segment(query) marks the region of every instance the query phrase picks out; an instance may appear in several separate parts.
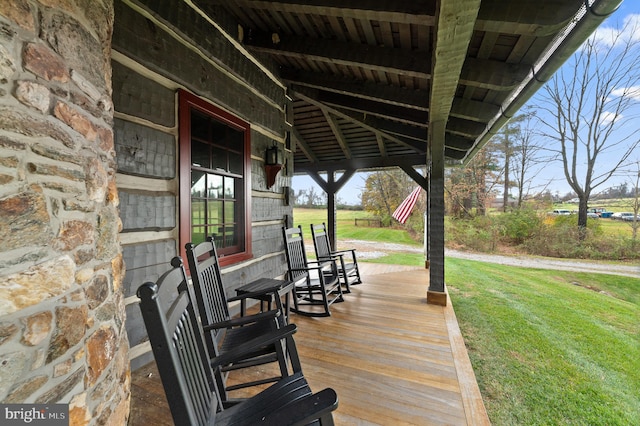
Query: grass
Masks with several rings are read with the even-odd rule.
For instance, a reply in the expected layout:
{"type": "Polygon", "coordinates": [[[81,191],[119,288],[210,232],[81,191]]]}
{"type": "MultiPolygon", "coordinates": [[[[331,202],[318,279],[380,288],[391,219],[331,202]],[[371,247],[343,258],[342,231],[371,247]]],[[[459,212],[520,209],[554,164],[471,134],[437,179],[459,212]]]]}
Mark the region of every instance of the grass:
{"type": "MultiPolygon", "coordinates": [[[[362,262],[369,262],[383,264],[399,265],[414,266],[424,266],[425,259],[424,254],[412,253],[392,253],[385,256],[377,258],[371,259],[363,259],[362,262]]],[[[359,264],[362,261],[358,260],[359,264]]]]}
{"type": "MultiPolygon", "coordinates": [[[[371,216],[367,212],[361,211],[344,211],[340,210],[337,214],[337,236],[339,240],[349,239],[373,241],[388,243],[394,243],[410,245],[420,247],[421,243],[412,239],[406,231],[402,229],[355,226],[355,218],[366,218],[371,216]]],[[[306,235],[308,234],[310,239],[310,224],[318,224],[323,222],[327,223],[326,210],[320,209],[312,209],[296,208],[294,211],[294,226],[301,225],[305,236],[305,242],[307,239],[306,235]]]]}
{"type": "MultiPolygon", "coordinates": [[[[490,419],[494,425],[635,425],[640,415],[640,343],[639,339],[640,309],[640,279],[607,275],[520,268],[449,258],[446,262],[446,282],[490,419]]],[[[338,211],[338,239],[354,238],[384,242],[410,241],[409,235],[401,236],[404,231],[354,227],[353,217],[367,217],[365,212],[344,212],[338,211]]],[[[424,259],[420,253],[394,253],[372,262],[422,266],[424,259]]],[[[307,233],[310,224],[326,221],[324,210],[295,209],[296,226],[300,222],[307,233]]]]}
{"type": "Polygon", "coordinates": [[[611,235],[622,237],[630,237],[632,232],[632,228],[630,223],[618,220],[608,219],[598,219],[601,228],[604,233],[611,235]]]}
{"type": "Polygon", "coordinates": [[[609,275],[550,271],[511,267],[457,259],[446,259],[447,285],[491,421],[497,425],[574,425],[633,425],[640,416],[640,367],[638,329],[640,321],[640,280],[609,275]]]}

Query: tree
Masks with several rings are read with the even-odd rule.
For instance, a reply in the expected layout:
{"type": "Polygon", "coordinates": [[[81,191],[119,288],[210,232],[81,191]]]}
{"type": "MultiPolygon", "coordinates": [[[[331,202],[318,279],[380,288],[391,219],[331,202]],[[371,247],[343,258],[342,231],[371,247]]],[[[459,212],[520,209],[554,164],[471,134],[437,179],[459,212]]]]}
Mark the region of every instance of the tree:
{"type": "MultiPolygon", "coordinates": [[[[488,145],[489,149],[498,152],[502,160],[503,169],[501,173],[503,188],[502,210],[506,212],[509,205],[509,199],[511,195],[511,187],[515,188],[517,192],[517,208],[521,207],[523,201],[532,189],[534,181],[540,170],[537,165],[542,161],[539,155],[541,147],[535,136],[533,121],[536,112],[526,111],[525,113],[514,116],[492,139],[488,145]]],[[[536,188],[540,191],[540,185],[536,188]]]]}
{"type": "MultiPolygon", "coordinates": [[[[522,206],[524,200],[528,195],[532,189],[535,179],[539,174],[541,170],[539,166],[542,160],[539,155],[542,150],[538,140],[535,137],[535,133],[533,125],[535,114],[530,112],[521,116],[518,127],[518,131],[514,136],[514,142],[513,151],[511,157],[511,165],[510,169],[513,170],[513,181],[518,193],[517,204],[518,209],[522,206]]],[[[542,190],[539,185],[536,188],[538,192],[546,190],[547,183],[543,185],[542,190]]]]}
{"type": "Polygon", "coordinates": [[[484,215],[489,201],[492,197],[493,189],[502,179],[503,169],[497,166],[496,152],[489,146],[484,146],[464,168],[449,169],[447,175],[445,184],[447,209],[449,213],[455,217],[468,217],[473,215],[472,210],[475,205],[477,215],[484,215]]]}
{"type": "Polygon", "coordinates": [[[579,200],[578,211],[578,226],[583,232],[586,228],[588,202],[593,190],[605,183],[628,158],[640,141],[632,129],[635,103],[640,97],[640,38],[635,37],[639,26],[629,19],[622,28],[601,28],[590,37],[562,69],[558,71],[545,87],[537,105],[544,136],[556,142],[558,147],[555,151],[563,166],[564,176],[579,200]]]}
{"type": "Polygon", "coordinates": [[[502,210],[506,213],[509,203],[509,198],[511,181],[510,180],[511,176],[510,167],[512,162],[512,158],[515,153],[515,140],[521,131],[520,124],[524,119],[525,115],[517,115],[509,120],[492,139],[489,145],[493,147],[503,155],[503,195],[502,210]]]}
{"type": "Polygon", "coordinates": [[[302,189],[297,192],[294,196],[293,202],[294,206],[306,207],[311,208],[317,206],[326,205],[326,194],[322,193],[321,191],[317,191],[315,187],[312,186],[307,189],[302,189]]]}
{"type": "MultiPolygon", "coordinates": [[[[365,182],[365,186],[361,195],[362,205],[365,210],[372,213],[377,216],[389,219],[397,207],[413,190],[418,185],[404,171],[398,168],[391,168],[370,173],[365,182]]],[[[425,208],[424,202],[419,200],[413,210],[423,212],[425,208]]],[[[422,221],[421,215],[419,220],[422,221]]]]}
{"type": "Polygon", "coordinates": [[[634,216],[630,224],[632,228],[632,249],[635,250],[638,235],[638,231],[640,227],[640,161],[635,162],[635,170],[632,170],[632,175],[635,174],[635,177],[631,179],[632,191],[632,208],[634,216]]]}

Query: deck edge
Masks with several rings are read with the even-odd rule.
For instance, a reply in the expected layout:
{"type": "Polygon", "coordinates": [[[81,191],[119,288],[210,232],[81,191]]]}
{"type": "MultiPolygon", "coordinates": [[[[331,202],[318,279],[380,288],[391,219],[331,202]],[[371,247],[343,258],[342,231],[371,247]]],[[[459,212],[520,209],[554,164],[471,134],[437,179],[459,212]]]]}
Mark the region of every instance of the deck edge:
{"type": "Polygon", "coordinates": [[[449,303],[443,307],[444,316],[448,331],[450,343],[459,384],[464,410],[468,425],[491,425],[477,382],[475,375],[464,341],[450,297],[449,298],[449,303]]]}

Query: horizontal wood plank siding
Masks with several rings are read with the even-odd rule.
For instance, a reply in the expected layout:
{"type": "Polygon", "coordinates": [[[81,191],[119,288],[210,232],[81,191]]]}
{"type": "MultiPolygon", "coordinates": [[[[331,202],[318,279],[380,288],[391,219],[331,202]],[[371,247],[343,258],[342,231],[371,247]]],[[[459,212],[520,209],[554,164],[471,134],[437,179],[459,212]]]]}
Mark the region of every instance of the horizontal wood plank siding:
{"type": "Polygon", "coordinates": [[[284,121],[285,88],[239,50],[239,46],[220,33],[197,11],[184,1],[170,0],[163,2],[114,0],[115,24],[112,40],[113,54],[113,99],[115,111],[114,134],[119,181],[120,214],[122,222],[123,252],[127,268],[124,283],[127,300],[127,327],[134,356],[132,367],[137,368],[149,360],[145,329],[142,323],[135,292],[142,283],[155,280],[168,269],[170,259],[178,253],[178,190],[179,186],[178,151],[177,90],[182,88],[251,124],[251,165],[252,215],[251,219],[253,259],[222,269],[228,296],[235,295],[235,288],[259,278],[281,276],[286,268],[280,233],[280,229],[286,217],[292,217],[292,207],[284,205],[283,187],[290,187],[291,175],[279,174],[273,187],[267,189],[263,158],[266,148],[276,143],[284,147],[286,125],[284,121]]]}

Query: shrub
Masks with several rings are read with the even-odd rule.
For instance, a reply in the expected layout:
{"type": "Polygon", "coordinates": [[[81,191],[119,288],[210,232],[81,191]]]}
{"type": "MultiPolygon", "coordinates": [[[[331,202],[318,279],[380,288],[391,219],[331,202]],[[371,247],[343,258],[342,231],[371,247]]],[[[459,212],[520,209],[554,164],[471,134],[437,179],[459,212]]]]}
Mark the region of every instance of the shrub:
{"type": "Polygon", "coordinates": [[[617,259],[640,259],[640,242],[605,233],[600,221],[596,220],[589,220],[583,236],[577,226],[577,215],[555,216],[540,215],[533,209],[524,209],[488,216],[480,216],[469,219],[461,219],[449,218],[445,224],[446,241],[449,245],[466,247],[471,250],[487,252],[495,251],[499,244],[518,248],[530,254],[564,258],[617,259]]]}
{"type": "Polygon", "coordinates": [[[471,219],[453,219],[448,222],[445,228],[445,235],[448,237],[447,240],[466,247],[473,250],[482,251],[495,251],[497,239],[492,226],[492,219],[485,216],[479,216],[471,219]]]}
{"type": "Polygon", "coordinates": [[[520,245],[526,240],[530,238],[535,234],[542,224],[542,219],[535,210],[527,209],[514,210],[514,211],[494,216],[494,226],[502,242],[510,244],[520,245]]]}
{"type": "Polygon", "coordinates": [[[591,220],[587,221],[587,228],[582,239],[577,224],[577,215],[548,217],[542,221],[538,232],[529,239],[523,242],[523,246],[528,253],[539,255],[566,258],[612,259],[611,253],[615,251],[612,247],[616,245],[615,238],[603,236],[603,230],[598,221],[591,220]]]}

